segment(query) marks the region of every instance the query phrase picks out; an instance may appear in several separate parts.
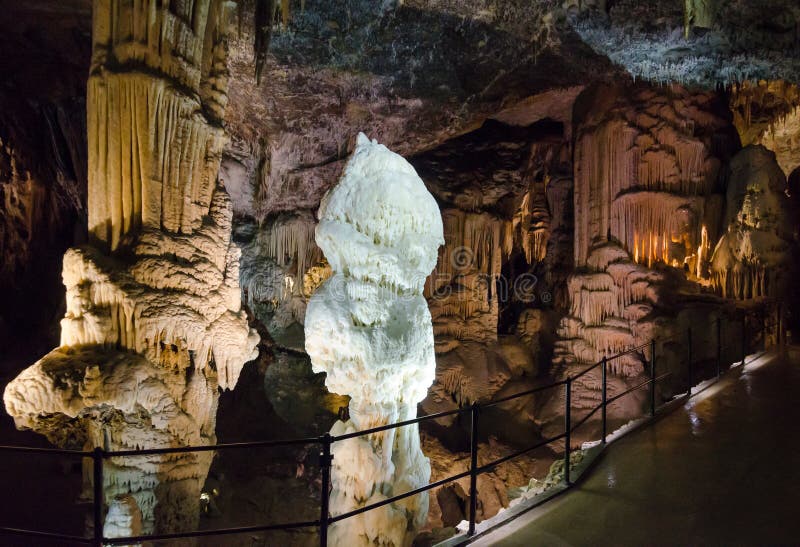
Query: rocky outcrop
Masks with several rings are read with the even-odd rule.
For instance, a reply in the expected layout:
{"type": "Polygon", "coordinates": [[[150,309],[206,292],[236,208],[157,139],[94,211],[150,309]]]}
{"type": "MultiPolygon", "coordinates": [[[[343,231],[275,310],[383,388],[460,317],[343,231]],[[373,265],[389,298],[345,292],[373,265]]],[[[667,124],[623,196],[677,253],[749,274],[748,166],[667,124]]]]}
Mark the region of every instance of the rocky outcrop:
{"type": "MultiPolygon", "coordinates": [[[[584,97],[587,116],[579,124],[576,137],[574,202],[575,214],[575,271],[568,280],[569,309],[560,323],[554,357],[555,373],[558,378],[573,376],[602,359],[646,344],[651,339],[672,334],[663,317],[668,314],[678,276],[706,283],[710,246],[719,232],[723,207],[721,189],[722,165],[738,145],[722,107],[710,94],[694,94],[676,86],[660,91],[644,86],[621,94],[610,88],[599,88],[584,97]]],[[[608,363],[610,397],[640,382],[649,361],[649,348],[642,348],[608,363]]],[[[575,380],[572,397],[576,413],[592,409],[601,399],[601,371],[599,367],[575,380]]],[[[628,419],[639,415],[645,394],[639,391],[621,401],[609,412],[614,418],[628,419]]],[[[539,412],[546,429],[556,433],[562,424],[552,418],[563,413],[563,393],[556,394],[539,412]]]]}
{"type": "Polygon", "coordinates": [[[241,159],[240,178],[250,186],[253,216],[259,221],[279,212],[316,209],[323,194],[339,176],[347,156],[354,150],[354,135],[365,127],[394,150],[409,158],[480,126],[486,118],[547,91],[560,103],[568,102],[587,74],[604,78],[615,69],[582,44],[558,16],[558,2],[525,2],[511,0],[489,3],[482,0],[378,2],[358,0],[348,5],[310,1],[302,11],[294,9],[286,25],[275,24],[259,87],[253,77],[253,11],[249,4],[242,4],[239,33],[231,42],[231,73],[229,124],[233,135],[230,157],[242,158],[242,150],[254,150],[255,161],[241,159]]]}
{"type": "Polygon", "coordinates": [[[797,85],[781,80],[768,80],[770,81],[746,82],[733,86],[731,94],[731,109],[734,115],[734,122],[740,135],[743,146],[752,145],[762,145],[775,154],[777,161],[787,178],[800,166],[800,90],[797,85]]]}
{"type": "Polygon", "coordinates": [[[575,265],[584,266],[594,245],[612,239],[618,240],[637,262],[649,265],[660,262],[679,267],[688,266],[690,272],[697,271],[697,251],[702,239],[702,227],[706,226],[712,240],[716,239],[722,206],[720,187],[721,164],[736,150],[738,144],[725,117],[725,107],[709,94],[693,94],[676,85],[662,92],[648,87],[641,87],[631,93],[607,88],[598,89],[576,136],[575,209],[585,212],[575,223],[575,265]]]}
{"type": "MultiPolygon", "coordinates": [[[[218,395],[215,376],[203,372],[155,365],[138,354],[97,346],[56,348],[6,386],[4,397],[7,412],[14,417],[17,427],[38,431],[58,446],[89,450],[98,446],[111,450],[206,445],[215,443],[214,428],[218,395]]],[[[143,456],[111,458],[105,462],[103,490],[107,504],[113,508],[117,496],[130,495],[141,512],[142,532],[192,530],[197,524],[200,492],[213,456],[212,451],[161,456],[143,456]]]]}

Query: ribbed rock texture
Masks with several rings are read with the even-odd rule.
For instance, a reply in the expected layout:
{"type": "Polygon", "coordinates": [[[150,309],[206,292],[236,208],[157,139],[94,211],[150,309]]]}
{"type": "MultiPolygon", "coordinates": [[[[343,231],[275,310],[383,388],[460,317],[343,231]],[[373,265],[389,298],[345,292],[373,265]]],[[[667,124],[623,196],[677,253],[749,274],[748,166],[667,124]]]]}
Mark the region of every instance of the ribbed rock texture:
{"type": "MultiPolygon", "coordinates": [[[[401,157],[360,133],[354,153],[337,185],[322,199],[315,239],[331,266],[334,275],[322,284],[310,299],[305,318],[305,345],[315,372],[326,372],[326,385],[331,392],[350,395],[349,421],[336,423],[330,433],[340,435],[413,418],[435,375],[432,321],[422,292],[426,277],[435,266],[438,248],[443,242],[442,220],[436,203],[410,164],[401,157]]],[[[333,444],[331,514],[342,514],[425,485],[430,478],[430,463],[421,450],[417,424],[333,444]]],[[[428,493],[398,501],[331,526],[329,543],[338,546],[409,546],[428,516],[428,493]]]]}
{"type": "Polygon", "coordinates": [[[796,223],[792,219],[785,175],[777,163],[774,153],[761,146],[751,146],[744,149],[732,159],[730,178],[727,190],[726,221],[727,229],[715,247],[711,262],[711,270],[715,287],[724,297],[744,300],[772,296],[781,296],[788,280],[786,276],[790,254],[790,248],[796,223]]]}
{"type": "MultiPolygon", "coordinates": [[[[566,377],[606,356],[658,337],[658,370],[674,373],[658,385],[664,398],[686,388],[686,330],[695,328],[695,359],[715,358],[713,321],[724,307],[755,306],[763,295],[776,296],[791,245],[783,231],[800,232],[784,220],[775,163],[765,153],[745,152],[730,161],[741,145],[762,145],[775,154],[795,207],[800,193],[798,7],[793,0],[655,0],[568,0],[238,1],[99,1],[93,20],[90,0],[5,2],[0,45],[0,202],[0,344],[4,370],[15,373],[54,344],[35,349],[28,332],[53,340],[62,315],[61,257],[67,294],[62,340],[69,345],[46,356],[10,391],[19,423],[46,433],[63,446],[121,448],[213,443],[217,386],[233,387],[253,344],[239,301],[263,338],[258,366],[244,372],[253,384],[224,398],[226,440],[320,434],[349,396],[324,392],[324,372],[313,373],[304,335],[307,304],[315,293],[330,295],[347,273],[328,262],[314,239],[320,200],[339,178],[362,129],[408,159],[441,209],[444,244],[422,291],[432,318],[436,371],[421,407],[427,414],[487,402],[566,377]],[[676,80],[701,85],[700,91],[673,86],[676,80]],[[689,39],[684,36],[684,5],[689,9],[689,39]],[[91,246],[64,251],[87,240],[91,246]]],[[[114,459],[108,469],[109,535],[133,532],[141,510],[144,530],[187,527],[208,462],[199,455],[164,460],[114,459]],[[163,494],[178,503],[155,503],[163,494]]],[[[495,405],[481,413],[480,462],[509,453],[563,427],[563,390],[495,405]]],[[[232,525],[274,515],[277,478],[263,475],[283,464],[272,453],[255,466],[225,457],[214,460],[221,522],[232,525]],[[247,488],[231,488],[234,473],[247,488]]],[[[421,441],[435,480],[465,469],[468,422],[453,416],[425,423],[421,441]]],[[[556,452],[531,453],[480,476],[477,518],[490,516],[556,452]]],[[[641,349],[610,364],[611,396],[643,379],[650,351],[641,349]]],[[[336,386],[354,397],[351,428],[412,416],[413,403],[361,411],[360,393],[336,386]]],[[[429,524],[455,524],[463,515],[463,491],[432,492],[429,524]]],[[[574,420],[600,401],[598,369],[573,383],[574,420]]],[[[608,409],[613,423],[639,414],[644,389],[608,409]]],[[[280,506],[280,514],[317,516],[315,504],[299,494],[280,506]]],[[[294,488],[316,488],[314,467],[299,454],[294,488]]],[[[411,317],[421,317],[422,303],[396,308],[411,317]]],[[[370,283],[351,281],[356,303],[370,283]]],[[[740,333],[726,324],[725,340],[740,333]]],[[[370,315],[355,331],[375,325],[370,315]]],[[[363,449],[390,442],[388,434],[363,449]]]]}
{"type": "MultiPolygon", "coordinates": [[[[586,118],[579,123],[576,138],[574,200],[574,257],[577,270],[567,279],[568,310],[559,327],[554,359],[559,377],[572,376],[604,358],[644,345],[651,339],[667,334],[659,317],[665,315],[665,291],[674,275],[665,275],[667,265],[684,272],[689,280],[707,280],[711,241],[717,240],[723,207],[721,188],[722,167],[738,144],[723,106],[711,94],[691,93],[677,85],[661,90],[643,86],[621,93],[612,88],[598,88],[590,98],[586,118]]],[[[641,381],[649,359],[649,348],[645,347],[609,362],[609,397],[641,381]]],[[[601,399],[600,367],[578,378],[573,385],[573,404],[577,411],[592,409],[601,399]]],[[[611,411],[616,418],[637,417],[645,394],[640,391],[623,400],[611,411]]],[[[563,410],[563,392],[546,403],[539,419],[557,429],[561,426],[553,417],[563,410]]]]}
{"type": "MultiPolygon", "coordinates": [[[[96,1],[94,6],[92,67],[87,91],[89,231],[91,245],[69,250],[64,257],[63,279],[67,292],[67,312],[61,323],[61,345],[9,383],[3,399],[18,427],[34,429],[61,446],[120,450],[214,444],[218,390],[234,388],[244,363],[256,356],[257,333],[249,328],[241,304],[237,248],[231,241],[232,211],[229,198],[216,178],[225,137],[221,124],[225,104],[227,39],[232,3],[221,0],[166,2],[96,1]]],[[[207,452],[112,458],[106,462],[103,488],[116,535],[134,531],[138,509],[144,533],[195,529],[199,515],[199,495],[213,456],[207,452]],[[123,510],[118,495],[131,495],[123,510]]]]}

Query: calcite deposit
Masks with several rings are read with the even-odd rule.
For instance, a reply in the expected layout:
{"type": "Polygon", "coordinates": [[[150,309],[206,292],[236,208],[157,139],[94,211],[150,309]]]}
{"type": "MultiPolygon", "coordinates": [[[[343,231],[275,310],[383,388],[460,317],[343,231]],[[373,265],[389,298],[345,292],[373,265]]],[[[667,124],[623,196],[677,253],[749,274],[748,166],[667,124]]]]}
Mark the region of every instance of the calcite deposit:
{"type": "Polygon", "coordinates": [[[727,229],[715,247],[711,262],[711,269],[715,286],[722,295],[729,298],[748,299],[780,295],[787,281],[786,276],[794,227],[792,220],[785,176],[775,160],[775,154],[760,146],[752,146],[744,149],[732,159],[729,184],[727,189],[726,220],[727,229]]]}
{"type": "MultiPolygon", "coordinates": [[[[10,379],[5,404],[19,426],[40,432],[61,447],[118,449],[204,445],[224,441],[320,435],[340,416],[334,433],[367,428],[423,413],[462,409],[573,376],[599,360],[657,338],[657,370],[673,373],[658,385],[658,401],[686,391],[687,329],[694,329],[695,377],[707,376],[716,358],[714,321],[724,318],[723,337],[739,349],[740,312],[777,301],[797,309],[800,295],[783,300],[797,271],[800,198],[799,8],[794,0],[405,0],[401,1],[41,0],[4,3],[0,31],[0,303],[0,371],[10,379]],[[260,334],[258,364],[241,374],[257,343],[260,334]],[[407,161],[356,135],[363,130],[407,161]]],[[[194,527],[202,482],[208,473],[209,527],[274,522],[280,516],[317,518],[318,475],[307,448],[211,458],[211,453],[109,459],[105,467],[106,534],[115,536],[194,527]]],[[[469,422],[454,414],[413,427],[335,445],[333,512],[337,514],[426,483],[429,457],[434,481],[467,468],[469,422]]],[[[422,525],[428,502],[428,526],[458,524],[469,492],[465,482],[371,512],[333,527],[331,538],[346,546],[364,541],[405,544],[422,525]]],[[[479,462],[507,454],[563,429],[564,388],[487,407],[480,415],[479,462]]],[[[477,519],[493,515],[563,448],[556,443],[480,476],[477,519]]],[[[652,357],[646,346],[608,364],[611,397],[644,380],[652,357]]],[[[600,370],[572,382],[574,420],[600,402],[600,370]]],[[[644,388],[608,408],[612,425],[643,414],[644,388]]],[[[264,536],[266,544],[313,542],[311,531],[264,536]]],[[[599,424],[592,419],[572,439],[597,438],[599,424]]],[[[85,473],[83,498],[90,497],[91,473],[85,473]]],[[[725,347],[724,363],[740,358],[725,347]]]]}
{"type": "MultiPolygon", "coordinates": [[[[326,372],[326,385],[331,392],[350,395],[349,420],[336,422],[331,432],[334,436],[410,419],[416,416],[416,406],[425,396],[436,370],[430,312],[422,292],[425,279],[435,265],[438,247],[443,243],[442,220],[437,205],[409,162],[361,134],[340,182],[322,199],[315,239],[331,265],[333,276],[322,284],[309,301],[305,319],[305,346],[316,372],[326,372]]],[[[333,444],[331,514],[341,514],[426,485],[430,476],[430,463],[421,450],[417,424],[333,444]]],[[[428,516],[428,493],[401,500],[333,525],[330,532],[330,544],[340,546],[379,545],[408,546],[428,516]]]]}
{"type": "MultiPolygon", "coordinates": [[[[40,432],[60,446],[122,450],[214,444],[218,390],[234,388],[244,363],[256,356],[257,333],[249,328],[241,303],[237,247],[231,241],[232,208],[224,188],[216,179],[225,134],[221,126],[227,71],[225,61],[232,4],[216,0],[169,4],[95,1],[92,66],[88,87],[89,245],[68,250],[62,263],[67,307],[61,326],[61,345],[22,373],[5,388],[5,407],[18,426],[40,432]]],[[[115,534],[134,533],[140,521],[143,533],[194,530],[199,517],[199,495],[214,453],[208,452],[112,458],[105,463],[103,490],[115,534]],[[123,508],[118,497],[130,494],[123,508]]]]}

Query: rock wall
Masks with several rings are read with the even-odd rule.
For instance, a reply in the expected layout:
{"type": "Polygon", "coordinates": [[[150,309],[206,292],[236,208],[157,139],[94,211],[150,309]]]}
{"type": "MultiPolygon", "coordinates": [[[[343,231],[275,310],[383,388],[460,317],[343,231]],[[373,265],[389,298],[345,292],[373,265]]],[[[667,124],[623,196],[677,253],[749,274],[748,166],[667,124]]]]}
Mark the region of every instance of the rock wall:
{"type": "MultiPolygon", "coordinates": [[[[91,245],[67,252],[63,269],[68,308],[62,332],[64,343],[93,345],[52,352],[33,368],[43,407],[66,409],[57,419],[38,418],[37,409],[14,403],[20,421],[74,445],[92,447],[111,432],[108,447],[137,445],[142,431],[162,443],[213,442],[216,386],[234,386],[243,362],[254,353],[255,336],[245,327],[246,312],[262,336],[260,369],[251,375],[279,418],[311,434],[319,434],[347,398],[326,393],[305,352],[306,304],[333,271],[312,238],[318,223],[314,213],[356,146],[355,134],[364,129],[409,158],[442,210],[445,243],[423,292],[433,319],[436,374],[422,411],[448,410],[514,393],[573,373],[596,359],[659,335],[681,334],[689,325],[710,322],[725,301],[712,291],[745,297],[772,294],[764,265],[748,282],[727,279],[765,257],[747,251],[748,242],[784,220],[754,221],[748,210],[774,209],[778,194],[772,181],[755,183],[755,174],[775,170],[762,154],[729,161],[740,145],[761,144],[773,151],[782,170],[796,180],[796,87],[776,79],[796,75],[796,57],[780,50],[793,40],[794,7],[778,0],[760,14],[735,1],[726,14],[696,11],[695,27],[719,22],[684,39],[680,3],[619,1],[541,2],[462,0],[308,2],[302,10],[283,2],[274,25],[260,25],[254,41],[255,2],[145,2],[106,2],[98,8],[90,39],[88,0],[15,4],[0,39],[4,52],[34,48],[39,64],[24,54],[0,56],[10,93],[0,90],[0,242],[8,285],[19,285],[59,261],[88,198],[91,245]],[[96,378],[113,378],[116,361],[134,385],[167,401],[168,415],[141,416],[118,402],[108,428],[95,419],[114,394],[96,392],[96,378]],[[768,73],[770,81],[711,92],[633,83],[623,70],[661,82],[688,80],[706,86],[768,73]],[[88,131],[74,97],[89,97],[88,131]],[[767,27],[778,37],[773,45],[762,40],[767,27]],[[30,21],[47,20],[48,34],[30,21]],[[84,73],[92,60],[87,93],[84,73]]],[[[499,453],[561,424],[562,395],[503,404],[486,416],[482,449],[499,453]]],[[[113,464],[144,477],[137,499],[148,527],[161,527],[148,512],[165,476],[178,490],[203,476],[206,461],[180,461],[187,483],[139,462],[113,464]]],[[[434,477],[463,455],[464,423],[442,419],[423,432],[423,452],[435,455],[434,477]]],[[[481,489],[481,518],[507,502],[502,486],[537,466],[526,458],[515,471],[498,470],[481,489]]],[[[612,394],[638,381],[649,355],[644,350],[612,365],[612,394]]],[[[54,316],[55,290],[32,305],[35,286],[21,290],[9,310],[39,307],[54,316]]],[[[586,375],[573,394],[580,409],[597,402],[599,377],[586,375]]],[[[136,511],[113,488],[113,520],[134,525],[136,511]]],[[[662,350],[676,358],[663,367],[679,372],[680,343],[662,350]]],[[[614,412],[621,420],[636,413],[641,398],[614,412]]],[[[782,235],[773,247],[784,261],[789,241],[782,235]]],[[[163,521],[189,523],[176,514],[163,521]]]]}
{"type": "Polygon", "coordinates": [[[746,82],[733,87],[730,101],[736,127],[739,132],[743,146],[752,145],[761,145],[775,153],[777,161],[787,178],[800,166],[800,90],[797,85],[782,80],[758,81],[757,83],[746,82]]]}
{"type": "Polygon", "coordinates": [[[725,107],[711,94],[694,94],[674,85],[663,92],[644,86],[620,97],[614,89],[599,89],[593,105],[587,107],[588,117],[582,122],[576,140],[575,208],[585,212],[584,219],[575,219],[575,266],[585,265],[593,245],[611,239],[618,240],[637,262],[650,265],[658,261],[695,271],[696,250],[701,242],[703,225],[707,227],[712,239],[716,239],[722,202],[719,177],[721,166],[738,147],[725,114],[725,107]]]}
{"type": "MultiPolygon", "coordinates": [[[[622,93],[610,87],[587,91],[578,107],[587,115],[578,121],[575,146],[574,223],[575,237],[574,252],[576,271],[567,279],[569,305],[559,327],[554,359],[554,374],[561,378],[575,375],[597,361],[644,345],[654,338],[667,338],[673,334],[670,320],[676,289],[689,280],[709,284],[708,265],[712,241],[716,241],[722,225],[724,166],[739,144],[723,105],[710,94],[691,93],[677,86],[659,90],[639,85],[622,93]]],[[[651,352],[645,347],[609,362],[609,393],[611,397],[642,381],[651,352]]],[[[579,377],[573,385],[574,409],[579,413],[590,410],[600,401],[601,373],[599,368],[579,377]]],[[[539,414],[546,431],[557,432],[562,425],[553,417],[563,414],[563,393],[558,393],[544,404],[539,414]]],[[[610,413],[615,419],[629,419],[640,415],[645,393],[638,391],[620,402],[610,413]]]]}

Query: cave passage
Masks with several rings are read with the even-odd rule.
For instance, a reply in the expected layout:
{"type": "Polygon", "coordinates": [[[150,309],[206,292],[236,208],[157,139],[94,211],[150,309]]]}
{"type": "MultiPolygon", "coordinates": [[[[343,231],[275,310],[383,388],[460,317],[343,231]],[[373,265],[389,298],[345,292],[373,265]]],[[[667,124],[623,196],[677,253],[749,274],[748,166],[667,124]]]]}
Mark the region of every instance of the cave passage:
{"type": "Polygon", "coordinates": [[[744,370],[732,371],[720,384],[652,424],[613,444],[582,484],[553,503],[546,504],[476,542],[475,545],[515,546],[540,545],[702,545],[785,544],[787,538],[800,535],[794,500],[800,484],[800,474],[793,471],[800,462],[800,440],[789,425],[800,419],[800,410],[792,394],[800,387],[800,354],[794,351],[784,358],[778,357],[758,368],[748,364],[744,370]]]}

